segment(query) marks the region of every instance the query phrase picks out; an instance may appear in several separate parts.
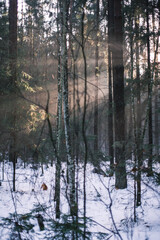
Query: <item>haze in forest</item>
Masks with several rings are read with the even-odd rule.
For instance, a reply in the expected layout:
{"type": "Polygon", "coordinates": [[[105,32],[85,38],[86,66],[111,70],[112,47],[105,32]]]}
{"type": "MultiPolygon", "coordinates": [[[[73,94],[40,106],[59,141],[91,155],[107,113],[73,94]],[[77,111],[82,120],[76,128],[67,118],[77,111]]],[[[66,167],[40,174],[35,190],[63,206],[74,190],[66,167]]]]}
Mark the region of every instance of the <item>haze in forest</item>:
{"type": "Polygon", "coordinates": [[[0,235],[1,240],[46,239],[70,239],[75,240],[121,239],[131,240],[144,239],[158,240],[159,234],[159,224],[160,164],[160,25],[160,0],[110,0],[106,1],[100,0],[61,0],[57,1],[47,0],[7,0],[0,2],[0,113],[1,117],[0,126],[0,190],[2,198],[0,205],[3,210],[1,214],[0,235]]]}

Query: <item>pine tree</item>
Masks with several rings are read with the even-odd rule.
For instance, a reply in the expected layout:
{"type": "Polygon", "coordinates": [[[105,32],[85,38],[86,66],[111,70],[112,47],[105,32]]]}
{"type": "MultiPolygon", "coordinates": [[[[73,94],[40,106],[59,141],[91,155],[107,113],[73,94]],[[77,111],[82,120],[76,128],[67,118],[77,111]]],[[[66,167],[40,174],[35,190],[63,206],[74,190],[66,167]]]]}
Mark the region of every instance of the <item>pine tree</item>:
{"type": "Polygon", "coordinates": [[[116,169],[115,167],[116,181],[115,186],[118,188],[122,189],[127,187],[126,173],[125,158],[125,114],[124,91],[124,76],[123,53],[123,33],[122,10],[122,1],[120,0],[114,0],[114,5],[111,5],[113,9],[114,10],[108,9],[115,13],[114,14],[114,27],[113,42],[112,53],[113,75],[113,85],[114,107],[114,117],[115,139],[115,153],[116,169]]]}

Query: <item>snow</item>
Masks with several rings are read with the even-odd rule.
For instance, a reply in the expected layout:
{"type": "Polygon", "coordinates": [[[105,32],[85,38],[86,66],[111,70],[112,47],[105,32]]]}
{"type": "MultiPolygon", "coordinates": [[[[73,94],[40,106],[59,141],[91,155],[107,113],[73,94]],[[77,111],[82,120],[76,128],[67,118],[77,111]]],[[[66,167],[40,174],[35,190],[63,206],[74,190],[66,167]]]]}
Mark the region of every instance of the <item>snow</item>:
{"type": "MultiPolygon", "coordinates": [[[[115,189],[114,184],[114,177],[109,178],[92,172],[93,168],[89,163],[87,166],[87,179],[86,183],[87,201],[87,209],[86,216],[92,220],[92,223],[88,224],[88,230],[93,233],[91,239],[96,240],[100,239],[96,233],[107,233],[107,236],[101,239],[108,239],[112,240],[119,239],[130,240],[160,240],[160,187],[144,175],[143,177],[142,190],[142,205],[136,209],[137,221],[134,223],[134,185],[132,177],[128,175],[128,189],[120,190],[115,189]],[[113,233],[117,231],[120,235],[113,233]]],[[[39,206],[43,209],[43,205],[48,207],[42,212],[45,219],[51,219],[55,220],[54,186],[55,180],[55,166],[44,166],[44,174],[42,174],[41,168],[33,169],[31,164],[24,168],[21,160],[19,159],[17,164],[16,175],[16,192],[12,192],[12,163],[5,162],[4,171],[4,179],[0,188],[0,218],[5,218],[10,216],[9,213],[26,214],[32,211],[35,207],[39,206]],[[44,182],[48,187],[47,191],[43,191],[41,187],[44,182]]],[[[46,239],[47,233],[47,229],[43,231],[40,231],[36,218],[29,220],[34,226],[33,230],[26,232],[25,230],[21,235],[22,239],[35,240],[46,239]]],[[[79,216],[83,216],[83,168],[82,165],[79,169],[78,183],[79,185],[79,216]]],[[[66,198],[65,188],[65,184],[62,177],[61,184],[61,211],[64,215],[69,213],[69,209],[66,198]]],[[[7,240],[12,239],[11,234],[13,223],[6,227],[3,223],[0,227],[0,240],[7,240]]],[[[0,171],[2,171],[2,162],[0,166],[0,171]]],[[[65,169],[65,164],[63,164],[63,168],[65,169]]],[[[34,217],[36,214],[34,211],[33,213],[34,217]]],[[[46,222],[43,223],[48,226],[46,222]]]]}

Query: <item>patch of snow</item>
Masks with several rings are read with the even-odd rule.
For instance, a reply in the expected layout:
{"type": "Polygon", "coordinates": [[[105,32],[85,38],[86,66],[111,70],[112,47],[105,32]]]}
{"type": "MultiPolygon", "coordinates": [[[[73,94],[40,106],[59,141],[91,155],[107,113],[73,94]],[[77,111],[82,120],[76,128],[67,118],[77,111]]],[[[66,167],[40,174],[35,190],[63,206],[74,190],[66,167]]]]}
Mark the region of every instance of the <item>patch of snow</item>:
{"type": "MultiPolygon", "coordinates": [[[[123,240],[159,240],[160,238],[160,186],[155,186],[154,183],[148,181],[147,177],[143,177],[144,184],[142,181],[142,205],[136,209],[137,218],[137,222],[134,222],[134,187],[132,177],[128,177],[128,185],[127,189],[121,190],[116,190],[114,186],[114,177],[111,178],[93,173],[93,167],[88,163],[87,168],[86,194],[87,198],[86,207],[87,211],[86,216],[93,220],[93,224],[88,225],[88,230],[94,233],[92,240],[97,240],[98,238],[96,233],[107,233],[110,240],[121,239],[112,232],[116,232],[115,225],[123,240]]],[[[29,164],[25,169],[19,160],[17,164],[16,175],[16,192],[12,192],[12,163],[5,162],[4,179],[0,188],[0,217],[3,218],[9,217],[9,213],[26,214],[33,210],[35,206],[41,206],[45,205],[49,208],[44,213],[45,216],[51,219],[55,219],[54,187],[55,183],[55,166],[46,168],[44,166],[44,175],[42,175],[41,167],[36,170],[29,164]],[[47,191],[43,191],[41,186],[44,182],[48,187],[47,191]]],[[[45,239],[46,231],[39,231],[39,227],[37,222],[34,218],[31,222],[34,226],[34,232],[29,232],[26,239],[33,240],[38,240],[45,239]]],[[[83,167],[80,165],[79,172],[79,204],[79,216],[83,216],[83,167]]],[[[66,199],[65,184],[62,177],[61,182],[61,211],[64,215],[69,213],[69,207],[66,199]]],[[[10,229],[1,226],[0,229],[0,240],[9,240],[10,229]]],[[[65,164],[61,167],[65,169],[65,164]]],[[[24,235],[25,240],[25,232],[24,235]]]]}

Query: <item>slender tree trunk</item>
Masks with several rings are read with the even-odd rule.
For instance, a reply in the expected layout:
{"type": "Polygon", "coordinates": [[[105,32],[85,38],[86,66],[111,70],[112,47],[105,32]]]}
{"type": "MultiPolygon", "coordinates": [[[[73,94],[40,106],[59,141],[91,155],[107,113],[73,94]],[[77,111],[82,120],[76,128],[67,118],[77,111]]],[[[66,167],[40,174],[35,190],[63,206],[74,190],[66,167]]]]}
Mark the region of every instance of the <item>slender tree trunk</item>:
{"type": "MultiPolygon", "coordinates": [[[[73,66],[74,72],[74,78],[73,76],[74,82],[74,93],[73,100],[74,106],[74,125],[75,143],[75,150],[76,168],[76,175],[75,184],[76,190],[75,188],[76,199],[77,207],[76,220],[77,230],[78,228],[78,223],[79,219],[78,212],[79,198],[78,200],[79,192],[78,194],[79,190],[79,114],[78,105],[76,111],[76,62],[74,59],[74,68],[73,66]]],[[[76,239],[78,240],[78,231],[76,231],[76,239]]],[[[77,79],[77,89],[78,87],[78,77],[77,79]]],[[[77,100],[78,102],[78,97],[77,100]]],[[[77,90],[78,92],[78,89],[77,90]]]]}
{"type": "Polygon", "coordinates": [[[73,11],[72,13],[73,4],[73,0],[71,0],[69,6],[70,10],[69,21],[69,27],[70,31],[69,36],[70,58],[70,65],[69,63],[70,71],[70,76],[73,70],[73,120],[72,139],[72,156],[75,160],[75,192],[76,206],[77,206],[75,210],[75,219],[73,219],[74,223],[75,224],[76,224],[77,231],[73,231],[72,239],[78,239],[78,224],[79,220],[78,213],[78,192],[79,186],[78,184],[79,180],[78,176],[79,174],[78,170],[79,172],[79,138],[78,140],[79,134],[79,115],[78,110],[76,110],[76,68],[77,64],[76,62],[78,54],[79,53],[74,51],[72,35],[72,20],[73,11]],[[76,113],[77,111],[77,116],[76,118],[76,113]]]}
{"type": "MultiPolygon", "coordinates": [[[[136,80],[137,86],[136,90],[137,100],[137,112],[136,117],[137,115],[136,134],[135,138],[136,144],[136,157],[135,155],[136,160],[138,163],[137,183],[137,196],[136,205],[139,206],[141,205],[141,175],[142,157],[142,144],[143,138],[142,140],[141,122],[141,89],[140,78],[139,55],[139,16],[135,16],[135,21],[136,39],[136,80]]],[[[135,167],[137,167],[136,165],[135,167]]]]}
{"type": "Polygon", "coordinates": [[[113,106],[112,87],[112,47],[113,47],[112,45],[114,29],[114,2],[113,0],[109,0],[108,3],[108,73],[109,83],[108,81],[109,87],[109,95],[108,118],[108,136],[109,148],[110,166],[111,170],[113,170],[114,158],[113,139],[113,106]]]}
{"type": "Polygon", "coordinates": [[[73,92],[72,104],[73,108],[73,113],[72,136],[72,157],[75,158],[76,146],[75,128],[76,128],[75,124],[76,118],[76,87],[75,83],[76,75],[76,58],[74,52],[73,46],[72,31],[72,14],[73,0],[71,0],[69,4],[70,13],[69,18],[69,44],[68,57],[68,61],[69,75],[74,77],[70,77],[70,80],[74,81],[72,86],[73,86],[71,91],[73,92]]]}
{"type": "Polygon", "coordinates": [[[31,8],[29,5],[29,9],[28,12],[29,10],[28,23],[29,27],[28,31],[29,39],[29,50],[30,64],[30,70],[33,63],[34,66],[33,54],[34,52],[33,43],[33,22],[31,12],[31,8]]]}
{"type": "Polygon", "coordinates": [[[17,88],[16,90],[17,72],[17,6],[17,0],[13,1],[14,0],[10,0],[9,3],[9,48],[10,68],[10,74],[11,72],[10,79],[10,85],[11,93],[13,98],[13,102],[12,107],[13,105],[12,120],[11,132],[10,137],[11,137],[10,150],[10,161],[14,162],[13,163],[13,191],[15,191],[15,184],[16,166],[17,156],[16,147],[17,149],[16,142],[16,138],[17,140],[16,133],[16,97],[17,99],[16,94],[17,88]]]}
{"type": "Polygon", "coordinates": [[[114,161],[114,157],[113,140],[113,110],[112,93],[112,80],[111,63],[111,53],[110,48],[109,46],[108,53],[108,57],[109,73],[109,104],[108,113],[109,111],[108,116],[108,131],[109,147],[109,151],[110,165],[110,169],[113,170],[114,161]]]}
{"type": "Polygon", "coordinates": [[[113,66],[113,85],[114,103],[115,113],[114,111],[115,117],[114,116],[115,124],[115,153],[116,167],[115,172],[116,180],[115,184],[116,188],[123,189],[127,187],[126,171],[125,154],[125,114],[124,91],[124,77],[123,54],[123,34],[122,11],[122,1],[120,0],[114,0],[114,37],[112,58],[113,66]]]}
{"type": "Polygon", "coordinates": [[[84,30],[84,22],[85,16],[84,7],[86,6],[83,6],[82,15],[82,30],[81,35],[82,39],[82,43],[81,45],[83,58],[84,66],[84,96],[83,109],[82,126],[82,133],[84,144],[84,157],[83,182],[83,191],[84,197],[83,201],[84,215],[83,214],[84,222],[84,228],[83,239],[85,240],[86,238],[86,172],[88,153],[88,147],[86,133],[86,128],[85,130],[86,125],[85,123],[86,121],[87,100],[87,61],[85,51],[85,44],[84,39],[85,41],[84,30]]]}
{"type": "Polygon", "coordinates": [[[96,7],[95,14],[96,18],[95,25],[96,32],[95,49],[95,87],[95,94],[94,111],[94,134],[95,138],[94,143],[94,152],[95,158],[94,162],[96,161],[95,165],[98,166],[99,166],[98,157],[97,155],[98,151],[98,91],[99,73],[99,0],[96,0],[96,7]]]}
{"type": "MultiPolygon", "coordinates": [[[[135,12],[131,12],[131,16],[129,22],[130,20],[130,51],[131,61],[130,59],[131,64],[130,66],[131,70],[130,73],[131,83],[130,87],[131,91],[130,102],[131,100],[131,112],[133,125],[131,125],[131,130],[133,126],[133,130],[130,131],[133,131],[134,135],[135,142],[136,142],[137,136],[137,132],[135,108],[134,97],[135,97],[133,91],[133,85],[134,79],[133,81],[134,63],[134,50],[133,52],[134,45],[134,41],[133,24],[133,13],[135,12]]],[[[136,219],[136,215],[137,197],[137,174],[135,170],[134,173],[134,222],[136,222],[137,218],[136,219]]],[[[137,167],[137,156],[136,145],[134,149],[133,148],[134,158],[134,169],[138,168],[137,167]]],[[[133,9],[134,3],[134,1],[132,0],[131,3],[131,9],[133,9]]],[[[137,49],[136,50],[136,56],[137,54],[137,49]]],[[[137,70],[137,66],[136,64],[136,68],[137,70]]],[[[133,135],[131,132],[131,136],[133,135]]],[[[136,47],[137,48],[137,44],[136,47]]]]}
{"type": "Polygon", "coordinates": [[[10,63],[11,79],[10,83],[11,85],[11,89],[12,89],[14,93],[16,88],[17,72],[17,0],[10,0],[9,3],[9,53],[10,63]]]}
{"type": "Polygon", "coordinates": [[[57,120],[57,150],[56,167],[55,185],[55,195],[54,199],[56,202],[56,218],[60,218],[60,181],[61,163],[61,155],[62,147],[61,149],[62,141],[62,86],[60,68],[60,63],[61,65],[60,58],[60,46],[59,39],[60,35],[59,34],[59,30],[58,23],[57,23],[58,39],[58,71],[57,75],[58,83],[58,99],[57,120]]]}
{"type": "MultiPolygon", "coordinates": [[[[160,70],[158,62],[158,55],[157,53],[156,59],[155,76],[155,88],[154,92],[155,96],[155,130],[154,128],[155,136],[155,153],[158,157],[159,153],[159,119],[158,104],[159,106],[158,101],[159,98],[158,93],[158,74],[160,70]]],[[[159,9],[158,20],[158,29],[160,32],[160,0],[159,0],[157,8],[159,9]]],[[[154,51],[156,51],[156,41],[154,41],[154,51]]],[[[154,27],[155,25],[155,18],[154,20],[154,27]]],[[[158,53],[158,48],[157,51],[158,53]]]]}
{"type": "Polygon", "coordinates": [[[152,169],[152,158],[153,152],[152,154],[153,142],[152,130],[153,132],[152,125],[152,86],[151,71],[150,54],[150,38],[149,34],[150,34],[149,28],[150,30],[149,15],[149,5],[148,0],[146,0],[146,12],[147,30],[147,51],[148,73],[148,99],[149,103],[148,116],[148,132],[149,150],[149,157],[148,161],[149,175],[151,175],[153,174],[152,169]]]}
{"type": "Polygon", "coordinates": [[[68,186],[70,210],[72,216],[75,215],[76,211],[75,194],[75,165],[74,160],[71,156],[71,146],[70,133],[69,114],[68,94],[68,72],[67,65],[68,67],[67,60],[67,11],[68,13],[67,5],[66,1],[61,1],[61,8],[60,6],[62,17],[63,15],[63,20],[61,24],[62,31],[61,50],[61,63],[62,67],[61,71],[62,75],[62,81],[63,101],[64,121],[65,133],[65,137],[67,154],[68,174],[68,179],[69,181],[68,186]]]}
{"type": "Polygon", "coordinates": [[[23,47],[24,33],[24,15],[23,4],[24,6],[23,0],[22,1],[21,5],[22,3],[21,8],[21,19],[22,17],[21,22],[21,41],[20,39],[21,43],[21,47],[23,47]]]}

